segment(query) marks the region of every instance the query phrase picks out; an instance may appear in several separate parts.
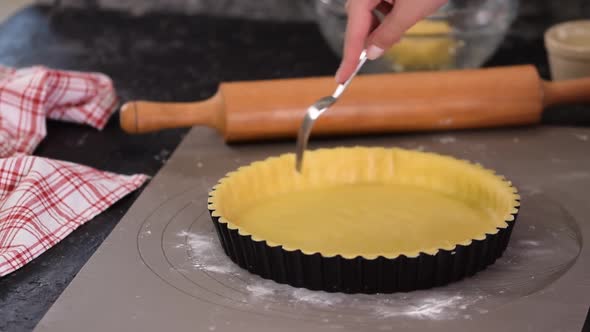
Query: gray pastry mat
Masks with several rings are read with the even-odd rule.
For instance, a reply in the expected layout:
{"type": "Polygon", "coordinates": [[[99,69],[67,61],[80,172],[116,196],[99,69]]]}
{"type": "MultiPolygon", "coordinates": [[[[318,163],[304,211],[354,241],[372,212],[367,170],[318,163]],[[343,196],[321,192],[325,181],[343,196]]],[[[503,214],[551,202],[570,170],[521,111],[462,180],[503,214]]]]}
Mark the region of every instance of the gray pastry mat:
{"type": "Polygon", "coordinates": [[[431,151],[479,162],[512,180],[522,194],[522,209],[507,251],[495,264],[475,276],[445,287],[409,293],[366,295],[330,294],[299,289],[265,280],[238,268],[222,252],[206,210],[207,191],[226,173],[250,162],[294,150],[294,142],[273,142],[226,145],[216,132],[203,128],[193,128],[167,163],[37,326],[36,331],[323,331],[422,331],[429,327],[441,331],[581,331],[590,303],[590,248],[582,241],[590,237],[590,207],[587,190],[590,186],[590,129],[581,128],[537,127],[462,132],[312,140],[310,148],[360,145],[395,147],[431,151]]]}

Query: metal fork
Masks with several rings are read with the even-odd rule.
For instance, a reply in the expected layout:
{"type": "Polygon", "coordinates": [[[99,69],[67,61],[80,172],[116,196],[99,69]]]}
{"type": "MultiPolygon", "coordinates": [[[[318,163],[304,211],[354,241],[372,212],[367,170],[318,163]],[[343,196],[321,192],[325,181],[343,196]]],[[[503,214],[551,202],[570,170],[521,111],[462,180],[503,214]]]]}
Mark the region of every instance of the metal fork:
{"type": "Polygon", "coordinates": [[[327,96],[320,99],[306,110],[307,112],[301,125],[298,133],[296,149],[296,171],[301,172],[303,161],[303,155],[307,147],[308,141],[314,122],[328,109],[334,104],[336,103],[339,98],[344,92],[366,61],[367,57],[366,50],[363,50],[360,55],[358,64],[352,75],[343,83],[339,85],[331,96],[327,96]]]}

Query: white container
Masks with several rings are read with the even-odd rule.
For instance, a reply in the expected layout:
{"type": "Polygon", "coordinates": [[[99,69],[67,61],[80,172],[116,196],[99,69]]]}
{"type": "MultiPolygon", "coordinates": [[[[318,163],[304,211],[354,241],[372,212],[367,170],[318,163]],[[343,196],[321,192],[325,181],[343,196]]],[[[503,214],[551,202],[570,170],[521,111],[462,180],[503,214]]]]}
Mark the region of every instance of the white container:
{"type": "Polygon", "coordinates": [[[576,20],[558,24],[547,30],[545,34],[545,44],[547,51],[551,75],[553,80],[563,80],[590,76],[590,20],[576,20]]]}

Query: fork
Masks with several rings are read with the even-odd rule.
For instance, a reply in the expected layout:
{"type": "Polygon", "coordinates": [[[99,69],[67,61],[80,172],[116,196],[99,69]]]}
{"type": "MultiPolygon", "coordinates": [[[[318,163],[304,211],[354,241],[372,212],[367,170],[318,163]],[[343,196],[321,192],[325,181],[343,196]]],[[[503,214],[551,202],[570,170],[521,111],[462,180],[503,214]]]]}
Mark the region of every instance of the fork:
{"type": "Polygon", "coordinates": [[[363,50],[359,57],[359,62],[355,70],[349,78],[343,83],[339,85],[331,96],[326,96],[320,99],[307,109],[307,112],[299,129],[296,148],[296,168],[297,172],[301,173],[303,161],[304,153],[307,148],[309,137],[313,126],[316,120],[327,110],[338,101],[339,98],[350,84],[353,79],[367,60],[367,55],[366,50],[363,50]]]}

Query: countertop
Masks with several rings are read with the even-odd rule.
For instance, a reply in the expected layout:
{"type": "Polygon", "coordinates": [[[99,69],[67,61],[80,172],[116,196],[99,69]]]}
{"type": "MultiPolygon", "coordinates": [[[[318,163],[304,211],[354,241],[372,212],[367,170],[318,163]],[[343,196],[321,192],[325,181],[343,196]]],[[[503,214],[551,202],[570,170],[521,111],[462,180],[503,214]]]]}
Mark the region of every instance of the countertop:
{"type": "MultiPolygon", "coordinates": [[[[207,16],[184,16],[176,14],[151,14],[139,16],[117,12],[64,9],[58,10],[38,6],[25,8],[0,26],[0,65],[21,67],[39,64],[61,69],[103,72],[112,78],[122,102],[133,99],[146,99],[164,101],[193,101],[214,95],[219,82],[225,81],[332,75],[338,67],[338,58],[331,51],[314,24],[309,22],[276,22],[207,16]]],[[[0,331],[27,331],[32,329],[114,227],[141,192],[137,190],[77,230],[60,243],[24,267],[0,280],[0,331]]],[[[178,129],[143,135],[131,136],[120,131],[116,114],[102,132],[83,126],[50,121],[48,125],[48,135],[36,151],[36,155],[72,161],[101,169],[125,174],[140,173],[155,175],[189,129],[178,129]]],[[[534,63],[544,78],[549,78],[542,36],[531,32],[543,30],[548,23],[539,17],[525,17],[519,19],[496,54],[485,66],[534,63]]],[[[543,119],[545,124],[586,125],[590,124],[590,113],[585,105],[548,109],[543,119]]]]}

